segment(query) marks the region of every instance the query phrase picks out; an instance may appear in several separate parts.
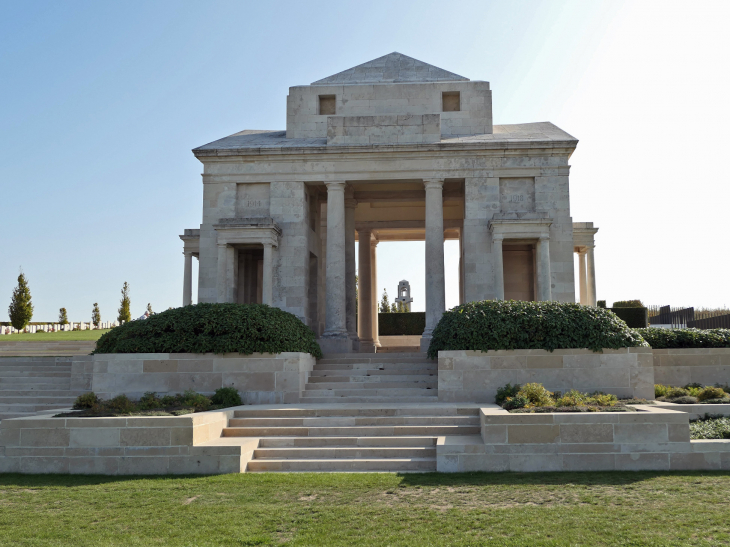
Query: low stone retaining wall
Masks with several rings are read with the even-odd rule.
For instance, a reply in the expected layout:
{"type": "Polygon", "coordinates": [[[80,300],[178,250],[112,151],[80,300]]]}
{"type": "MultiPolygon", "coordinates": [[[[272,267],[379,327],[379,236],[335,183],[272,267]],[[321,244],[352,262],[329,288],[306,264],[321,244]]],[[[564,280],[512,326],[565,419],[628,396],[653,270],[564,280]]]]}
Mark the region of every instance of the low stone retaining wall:
{"type": "Polygon", "coordinates": [[[654,370],[652,366],[652,350],[648,348],[624,348],[616,350],[604,349],[602,354],[585,349],[567,349],[551,352],[543,350],[439,351],[438,367],[438,394],[440,402],[463,402],[494,403],[497,388],[507,384],[539,382],[552,391],[565,391],[576,389],[587,392],[598,390],[614,394],[620,397],[654,398],[654,370]]]}
{"type": "Polygon", "coordinates": [[[219,355],[213,354],[97,354],[74,370],[77,375],[72,381],[84,382],[78,374],[90,381],[90,389],[103,398],[110,398],[123,393],[131,397],[139,397],[145,392],[152,391],[162,394],[180,393],[189,389],[205,394],[212,394],[217,388],[232,386],[239,391],[245,404],[266,404],[297,403],[315,363],[314,357],[307,353],[293,353],[241,355],[237,353],[219,355]]]}
{"type": "Polygon", "coordinates": [[[656,402],[654,406],[657,408],[663,408],[680,412],[686,413],[689,420],[696,420],[702,418],[707,414],[729,416],[730,414],[730,404],[708,404],[704,403],[688,404],[678,404],[666,402],[656,402]]]}
{"type": "Polygon", "coordinates": [[[440,437],[437,446],[437,471],[444,472],[487,471],[500,472],[506,471],[529,472],[538,471],[691,470],[730,469],[730,441],[690,441],[688,414],[648,405],[636,405],[640,412],[632,413],[579,413],[511,414],[493,404],[492,407],[481,409],[482,436],[440,437]]]}
{"type": "Polygon", "coordinates": [[[0,424],[0,472],[39,473],[102,474],[108,475],[214,474],[243,472],[251,458],[256,441],[247,439],[235,446],[217,446],[215,442],[236,408],[223,410],[173,417],[55,418],[50,413],[42,416],[4,420],[0,424]]]}
{"type": "Polygon", "coordinates": [[[0,357],[45,356],[67,356],[88,355],[95,349],[96,341],[67,341],[65,340],[47,341],[42,340],[43,335],[38,335],[39,341],[19,341],[13,340],[11,336],[0,338],[0,357]]]}
{"type": "Polygon", "coordinates": [[[652,350],[654,357],[655,383],[676,386],[682,386],[692,383],[699,383],[704,385],[725,384],[730,384],[730,348],[703,348],[701,349],[656,349],[652,350]]]}

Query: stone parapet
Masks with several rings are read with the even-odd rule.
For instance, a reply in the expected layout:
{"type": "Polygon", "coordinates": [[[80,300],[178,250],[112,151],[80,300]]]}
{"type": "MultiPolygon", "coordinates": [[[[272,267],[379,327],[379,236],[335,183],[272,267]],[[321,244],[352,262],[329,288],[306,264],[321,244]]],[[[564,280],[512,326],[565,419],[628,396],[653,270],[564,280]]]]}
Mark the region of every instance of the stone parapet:
{"type": "MultiPolygon", "coordinates": [[[[309,353],[292,353],[242,355],[237,353],[225,354],[95,354],[91,363],[91,390],[103,398],[110,398],[122,394],[132,397],[139,397],[146,392],[153,391],[163,395],[179,393],[189,389],[205,394],[211,394],[217,389],[223,387],[236,387],[246,404],[297,403],[316,360],[309,353]]],[[[86,381],[88,363],[78,369],[86,375],[80,381],[86,381]]]]}
{"type": "Polygon", "coordinates": [[[198,474],[238,473],[244,471],[258,439],[222,445],[216,443],[236,408],[222,410],[172,417],[55,418],[53,414],[4,420],[0,424],[0,473],[55,473],[121,475],[198,474]]]}
{"type": "Polygon", "coordinates": [[[705,385],[724,384],[730,384],[730,348],[699,348],[695,349],[652,349],[655,374],[655,383],[676,386],[683,386],[690,383],[697,383],[705,385]]]}
{"type": "Polygon", "coordinates": [[[579,471],[697,470],[730,469],[730,441],[690,441],[688,414],[646,405],[635,405],[639,412],[512,414],[494,405],[480,410],[482,436],[440,437],[437,443],[437,471],[444,472],[490,471],[496,472],[579,471]]]}
{"type": "Polygon", "coordinates": [[[587,349],[566,349],[553,351],[539,350],[443,351],[439,352],[438,392],[439,402],[460,402],[493,403],[498,388],[506,384],[542,383],[548,390],[564,392],[573,389],[588,392],[597,390],[623,397],[654,399],[654,370],[652,366],[652,353],[650,348],[623,348],[618,350],[604,349],[602,353],[595,353],[587,349]]]}

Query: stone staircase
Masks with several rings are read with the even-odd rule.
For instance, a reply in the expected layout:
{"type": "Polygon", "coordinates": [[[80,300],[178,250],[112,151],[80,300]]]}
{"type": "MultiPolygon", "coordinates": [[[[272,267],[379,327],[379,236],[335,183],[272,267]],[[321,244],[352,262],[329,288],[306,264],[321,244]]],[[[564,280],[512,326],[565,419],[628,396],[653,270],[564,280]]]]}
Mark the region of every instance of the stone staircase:
{"type": "Polygon", "coordinates": [[[246,469],[250,472],[436,472],[436,444],[439,436],[454,435],[479,435],[480,426],[478,405],[437,404],[398,404],[392,405],[353,404],[305,405],[274,408],[236,410],[222,434],[223,438],[238,437],[259,437],[259,442],[246,469]]]}
{"type": "Polygon", "coordinates": [[[96,341],[63,341],[65,340],[45,341],[42,340],[43,334],[32,336],[38,336],[39,341],[19,341],[13,340],[13,335],[5,336],[0,337],[0,357],[64,356],[68,356],[87,355],[95,349],[96,341]]]}
{"type": "Polygon", "coordinates": [[[385,354],[331,354],[317,361],[302,394],[301,403],[340,403],[437,402],[438,374],[437,362],[427,358],[425,353],[399,353],[385,354]]]}
{"type": "Polygon", "coordinates": [[[71,391],[70,387],[72,358],[68,357],[0,357],[0,420],[10,418],[35,415],[40,412],[57,409],[69,408],[77,397],[84,391],[71,391]]]}

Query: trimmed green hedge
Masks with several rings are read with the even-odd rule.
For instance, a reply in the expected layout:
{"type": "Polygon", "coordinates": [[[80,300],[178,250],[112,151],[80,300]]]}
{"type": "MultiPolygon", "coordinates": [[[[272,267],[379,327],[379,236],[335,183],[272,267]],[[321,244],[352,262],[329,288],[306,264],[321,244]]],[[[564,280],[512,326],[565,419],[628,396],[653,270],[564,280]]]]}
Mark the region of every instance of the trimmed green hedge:
{"type": "Polygon", "coordinates": [[[587,348],[599,353],[604,348],[614,349],[624,347],[647,347],[646,343],[637,332],[630,329],[612,312],[602,308],[550,301],[542,302],[507,301],[483,301],[464,304],[445,312],[434,331],[428,351],[429,357],[436,358],[441,350],[545,349],[550,351],[568,348],[587,348]]]}
{"type": "Polygon", "coordinates": [[[644,329],[636,329],[653,349],[703,348],[719,348],[730,347],[730,329],[712,329],[704,330],[692,328],[684,329],[666,329],[649,327],[644,329]]]}
{"type": "Polygon", "coordinates": [[[251,354],[256,352],[267,353],[298,352],[309,353],[316,357],[321,357],[322,353],[313,331],[294,315],[277,308],[259,304],[212,304],[204,303],[165,311],[151,316],[145,320],[131,321],[113,329],[99,338],[94,353],[232,353],[251,354]]]}
{"type": "Polygon", "coordinates": [[[621,319],[626,322],[627,326],[631,328],[644,328],[648,327],[648,309],[645,307],[614,307],[609,309],[621,319]]]}
{"type": "Polygon", "coordinates": [[[397,335],[421,335],[425,329],[425,312],[409,312],[405,313],[378,313],[378,334],[386,336],[397,335]]]}

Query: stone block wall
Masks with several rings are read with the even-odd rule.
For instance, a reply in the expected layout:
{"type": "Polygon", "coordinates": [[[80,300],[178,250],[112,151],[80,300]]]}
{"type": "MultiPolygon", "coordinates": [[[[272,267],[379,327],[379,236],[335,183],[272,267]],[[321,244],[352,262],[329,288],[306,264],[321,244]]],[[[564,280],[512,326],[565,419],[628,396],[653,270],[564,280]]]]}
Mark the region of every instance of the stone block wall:
{"type": "Polygon", "coordinates": [[[725,384],[730,384],[730,348],[702,348],[700,349],[656,349],[652,350],[654,357],[655,383],[676,386],[683,386],[690,383],[699,383],[704,385],[725,384]]]}
{"type": "Polygon", "coordinates": [[[493,405],[480,411],[482,436],[464,437],[440,437],[437,444],[437,471],[445,472],[491,471],[495,472],[586,471],[695,470],[730,469],[730,441],[690,441],[688,415],[680,412],[638,405],[639,412],[520,414],[512,414],[493,405]]]}
{"type": "Polygon", "coordinates": [[[441,114],[441,135],[445,137],[485,134],[491,134],[493,130],[491,92],[488,82],[478,81],[443,82],[351,85],[294,86],[290,88],[287,100],[287,138],[327,138],[327,115],[319,114],[319,95],[335,96],[335,116],[361,116],[441,114]],[[460,110],[443,112],[442,97],[443,92],[458,92],[460,96],[460,110]]]}
{"type": "Polygon", "coordinates": [[[543,384],[548,390],[565,392],[572,389],[588,392],[598,390],[624,397],[654,399],[654,373],[651,348],[623,348],[616,350],[604,349],[602,354],[585,349],[568,349],[551,352],[544,350],[500,350],[484,352],[476,351],[440,351],[438,362],[438,396],[440,402],[463,402],[494,403],[497,388],[507,384],[538,382],[543,384]]]}
{"type": "Polygon", "coordinates": [[[248,440],[237,445],[217,446],[213,441],[219,438],[234,409],[171,417],[62,418],[54,418],[52,414],[34,417],[13,419],[0,421],[0,473],[54,473],[122,475],[207,474],[238,473],[244,471],[258,439],[248,440]]]}
{"type": "Polygon", "coordinates": [[[104,399],[123,394],[135,398],[149,391],[165,394],[177,394],[189,389],[205,394],[211,394],[220,387],[235,387],[240,393],[245,404],[262,404],[297,403],[315,362],[314,356],[302,353],[242,355],[238,354],[99,354],[93,356],[91,390],[104,399]]]}
{"type": "Polygon", "coordinates": [[[432,143],[441,141],[440,114],[408,114],[394,115],[362,116],[327,116],[327,145],[343,145],[415,143],[432,143]]]}

